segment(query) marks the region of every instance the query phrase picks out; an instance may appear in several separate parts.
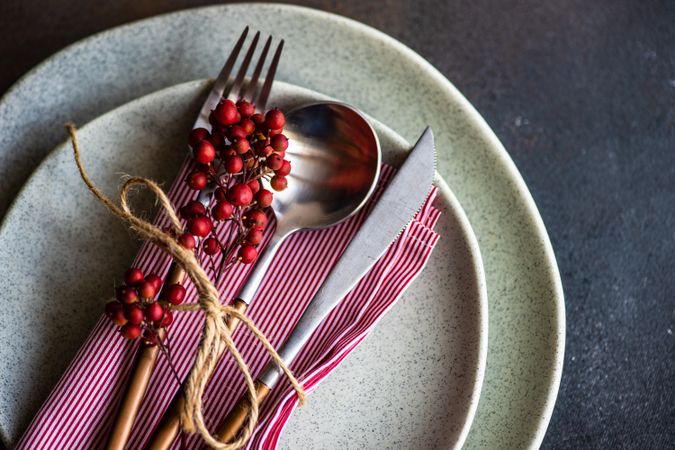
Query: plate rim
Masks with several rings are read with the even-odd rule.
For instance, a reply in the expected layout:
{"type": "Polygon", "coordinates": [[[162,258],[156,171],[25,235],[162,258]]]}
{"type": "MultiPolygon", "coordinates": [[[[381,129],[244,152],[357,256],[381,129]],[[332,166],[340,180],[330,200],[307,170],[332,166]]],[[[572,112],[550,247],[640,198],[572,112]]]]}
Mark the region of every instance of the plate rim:
{"type": "Polygon", "coordinates": [[[537,427],[532,437],[528,439],[533,447],[538,447],[542,442],[552,415],[561,382],[566,338],[566,322],[564,294],[561,278],[554,252],[542,218],[520,172],[504,147],[486,121],[456,87],[441,73],[420,55],[396,39],[364,23],[333,13],[304,6],[264,2],[259,3],[237,2],[186,8],[139,19],[100,31],[72,43],[47,57],[19,78],[0,98],[0,106],[33,77],[38,74],[50,63],[82,45],[98,39],[111,32],[122,32],[144,22],[159,20],[172,16],[186,15],[194,11],[219,10],[235,7],[252,7],[275,8],[294,10],[301,14],[314,16],[326,20],[337,22],[360,32],[397,50],[423,69],[437,84],[451,100],[462,106],[467,118],[490,144],[485,146],[491,154],[497,156],[523,202],[529,221],[536,232],[535,238],[541,245],[544,256],[541,260],[546,264],[547,280],[553,294],[551,300],[555,314],[551,319],[554,343],[553,362],[550,369],[550,379],[545,400],[537,421],[533,417],[532,422],[537,422],[537,427]]]}
{"type": "MultiPolygon", "coordinates": [[[[460,226],[461,233],[467,246],[469,258],[468,263],[476,275],[476,286],[475,293],[479,301],[477,318],[479,338],[476,355],[476,365],[472,365],[471,372],[475,374],[474,388],[467,404],[466,416],[453,448],[461,448],[467,438],[475,417],[482,390],[487,360],[488,338],[488,300],[486,278],[481,253],[475,233],[465,212],[457,198],[441,174],[435,170],[434,185],[439,189],[439,194],[447,203],[453,212],[453,216],[460,226]]],[[[8,207],[6,213],[0,219],[0,237],[5,232],[9,222],[15,215],[20,214],[19,206],[39,174],[49,163],[68,151],[69,138],[66,138],[49,151],[27,178],[8,207]]],[[[197,79],[172,85],[133,99],[101,114],[78,127],[78,131],[84,131],[92,124],[120,113],[121,110],[132,108],[137,104],[152,102],[154,98],[165,96],[170,92],[180,89],[198,89],[205,86],[210,81],[206,79],[197,79]]],[[[332,98],[314,90],[283,81],[275,81],[275,85],[288,92],[311,93],[313,97],[332,99],[332,98]]],[[[412,145],[388,125],[364,113],[370,121],[376,122],[376,128],[382,128],[389,135],[412,149],[412,145]]],[[[6,437],[3,432],[3,442],[6,437]]]]}

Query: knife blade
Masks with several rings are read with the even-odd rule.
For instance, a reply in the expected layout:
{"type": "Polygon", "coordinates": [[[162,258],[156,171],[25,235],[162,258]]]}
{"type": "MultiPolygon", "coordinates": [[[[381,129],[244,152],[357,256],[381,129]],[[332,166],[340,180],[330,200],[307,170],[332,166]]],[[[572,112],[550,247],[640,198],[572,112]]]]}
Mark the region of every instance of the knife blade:
{"type": "MultiPolygon", "coordinates": [[[[386,189],[313,298],[284,344],[279,348],[278,353],[287,366],[291,363],[314,331],[342,299],[370,269],[413,218],[425,200],[430,191],[435,173],[435,152],[433,132],[428,126],[386,189]]],[[[271,361],[258,379],[271,389],[280,378],[281,370],[271,361]]]]}

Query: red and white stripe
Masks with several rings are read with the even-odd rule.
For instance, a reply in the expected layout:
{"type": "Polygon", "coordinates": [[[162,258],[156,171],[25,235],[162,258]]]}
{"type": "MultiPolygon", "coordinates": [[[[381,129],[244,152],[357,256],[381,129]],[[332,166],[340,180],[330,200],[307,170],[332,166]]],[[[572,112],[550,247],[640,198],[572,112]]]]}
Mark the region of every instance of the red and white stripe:
{"type": "MultiPolygon", "coordinates": [[[[105,316],[101,318],[17,445],[16,449],[63,449],[104,448],[138,345],[124,340],[105,316]]],[[[381,258],[340,303],[314,333],[291,367],[309,393],[358,345],[422,270],[439,238],[433,229],[440,213],[432,204],[437,191],[433,190],[420,212],[381,258]]],[[[395,170],[383,165],[381,180],[373,198],[358,214],[339,225],[327,229],[296,233],[285,241],[271,264],[256,297],[247,312],[274,346],[279,346],[291,331],[309,302],[369,212],[395,170]]],[[[166,359],[160,355],[131,434],[128,449],[143,448],[179,386],[166,359]]],[[[285,424],[295,408],[298,400],[289,384],[282,382],[274,390],[261,408],[260,422],[247,448],[274,449],[285,424]]],[[[243,380],[232,358],[226,355],[222,359],[205,393],[205,418],[213,429],[244,391],[243,380]]],[[[202,318],[199,313],[177,313],[168,333],[172,364],[182,380],[189,370],[201,334],[202,318]]],[[[262,370],[268,359],[266,351],[243,326],[234,333],[234,340],[254,376],[262,370]]],[[[143,244],[133,264],[147,273],[167,274],[170,259],[154,245],[143,244]]],[[[247,276],[250,266],[237,264],[227,272],[217,287],[223,300],[232,298],[247,276]]],[[[187,160],[168,194],[174,203],[179,205],[196,196],[183,181],[192,164],[187,160]]],[[[177,439],[172,448],[201,448],[198,434],[177,439]]],[[[162,227],[170,225],[166,215],[160,212],[154,223],[162,227]]],[[[194,287],[189,281],[186,285],[188,301],[196,301],[194,287]]],[[[265,240],[269,239],[273,226],[267,226],[265,240]]],[[[224,227],[218,231],[223,237],[229,230],[224,227]]]]}

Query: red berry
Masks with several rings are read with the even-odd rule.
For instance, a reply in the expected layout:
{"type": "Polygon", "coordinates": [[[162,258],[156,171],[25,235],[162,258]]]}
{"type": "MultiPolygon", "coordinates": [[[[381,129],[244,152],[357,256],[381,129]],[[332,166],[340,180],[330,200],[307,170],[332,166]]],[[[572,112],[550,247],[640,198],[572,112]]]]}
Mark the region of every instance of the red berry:
{"type": "Polygon", "coordinates": [[[138,294],[135,288],[127,286],[121,286],[116,289],[116,297],[119,301],[123,303],[128,304],[135,302],[138,298],[138,294]]]}
{"type": "Polygon", "coordinates": [[[255,123],[253,124],[260,125],[264,123],[265,119],[264,115],[260,113],[254,113],[250,118],[255,123]]]}
{"type": "Polygon", "coordinates": [[[250,148],[250,144],[248,140],[245,138],[237,138],[235,141],[233,146],[235,150],[236,150],[238,154],[243,154],[247,152],[250,148]]]}
{"type": "Polygon", "coordinates": [[[217,201],[225,201],[227,197],[227,194],[225,190],[219,187],[215,190],[214,195],[217,201]]]}
{"type": "Polygon", "coordinates": [[[257,255],[257,251],[255,247],[251,245],[245,245],[240,248],[238,253],[242,263],[246,264],[250,264],[256,259],[257,255]]]}
{"type": "Polygon", "coordinates": [[[220,201],[211,209],[212,217],[216,220],[225,220],[231,217],[233,212],[234,208],[229,202],[225,201],[220,201]]]}
{"type": "Polygon", "coordinates": [[[230,156],[234,156],[238,154],[235,149],[230,146],[225,146],[227,147],[224,147],[221,153],[221,159],[225,159],[230,156]]]}
{"type": "Polygon", "coordinates": [[[237,110],[236,105],[230,100],[225,99],[221,103],[220,102],[214,111],[214,117],[220,124],[225,125],[231,125],[238,122],[238,118],[239,114],[237,110]]]}
{"type": "Polygon", "coordinates": [[[255,124],[252,120],[247,118],[248,119],[243,119],[240,124],[240,126],[243,130],[245,132],[246,136],[253,134],[255,131],[255,124]]]}
{"type": "Polygon", "coordinates": [[[121,335],[127,339],[132,340],[138,338],[141,334],[142,330],[140,326],[132,323],[128,323],[121,328],[121,335]]]}
{"type": "Polygon", "coordinates": [[[248,182],[247,184],[251,190],[254,195],[256,195],[258,191],[259,192],[261,188],[261,184],[259,179],[255,179],[248,182]]]}
{"type": "Polygon", "coordinates": [[[253,105],[249,102],[244,100],[240,100],[236,105],[241,116],[245,118],[249,117],[254,114],[255,110],[253,105]]]}
{"type": "Polygon", "coordinates": [[[209,122],[212,127],[212,129],[216,129],[216,128],[221,125],[219,124],[215,114],[215,110],[212,110],[209,115],[209,119],[208,117],[209,122]]]}
{"type": "Polygon", "coordinates": [[[206,173],[200,171],[196,171],[191,173],[188,177],[187,184],[188,182],[189,187],[195,190],[201,190],[205,188],[207,184],[208,178],[206,173]]]}
{"type": "Polygon", "coordinates": [[[127,319],[124,315],[122,304],[117,301],[111,301],[105,304],[105,313],[111,320],[115,325],[120,326],[124,325],[127,321],[127,319]]]}
{"type": "Polygon", "coordinates": [[[204,252],[208,255],[212,256],[218,254],[221,250],[220,246],[216,238],[211,237],[204,240],[204,241],[202,245],[204,252]]]}
{"type": "Polygon", "coordinates": [[[193,200],[179,210],[184,219],[189,219],[198,215],[206,215],[206,210],[203,204],[199,201],[193,200]]]}
{"type": "Polygon", "coordinates": [[[277,191],[282,191],[287,188],[288,183],[286,177],[277,175],[273,176],[270,182],[272,188],[277,191]]]}
{"type": "Polygon", "coordinates": [[[173,313],[169,310],[165,310],[164,313],[163,317],[159,320],[154,322],[154,325],[157,327],[165,328],[169,326],[173,321],[173,313]]]}
{"type": "Polygon", "coordinates": [[[270,129],[268,135],[269,133],[269,137],[271,138],[282,133],[283,129],[270,129]]]}
{"type": "Polygon", "coordinates": [[[225,139],[223,135],[219,133],[214,133],[213,135],[209,137],[208,141],[216,148],[221,148],[225,143],[225,139]]]}
{"type": "Polygon", "coordinates": [[[144,276],[142,271],[137,268],[130,268],[125,274],[125,282],[127,285],[134,286],[138,284],[144,280],[144,276]]]}
{"type": "Polygon", "coordinates": [[[199,237],[203,237],[207,236],[210,232],[212,228],[212,222],[207,216],[202,215],[192,218],[188,223],[188,229],[190,232],[192,234],[199,237]]]}
{"type": "Polygon", "coordinates": [[[285,152],[285,151],[288,147],[288,139],[282,134],[276,134],[278,135],[274,135],[271,139],[271,145],[274,149],[275,151],[280,152],[285,152]]]}
{"type": "Polygon", "coordinates": [[[204,128],[195,128],[189,133],[188,140],[189,145],[194,149],[200,141],[204,140],[210,137],[209,131],[204,128]]]}
{"type": "Polygon", "coordinates": [[[162,294],[162,298],[170,303],[175,305],[179,304],[184,300],[186,292],[184,287],[179,284],[174,284],[167,286],[164,290],[162,294]]]}
{"type": "Polygon", "coordinates": [[[247,222],[251,227],[260,229],[264,228],[267,222],[267,217],[263,211],[259,210],[253,210],[247,213],[247,222]]]}
{"type": "Polygon", "coordinates": [[[256,228],[252,228],[248,233],[246,236],[245,241],[248,244],[253,245],[257,245],[261,242],[263,238],[263,234],[261,230],[256,228]]]}
{"type": "Polygon", "coordinates": [[[291,166],[289,161],[285,160],[283,160],[282,165],[280,168],[275,171],[275,174],[279,176],[284,176],[284,177],[290,174],[291,170],[291,166]]]}
{"type": "Polygon", "coordinates": [[[147,321],[151,322],[160,321],[164,313],[164,310],[160,304],[156,302],[154,302],[145,307],[145,317],[147,321]]]}
{"type": "Polygon", "coordinates": [[[155,289],[155,292],[159,292],[162,286],[163,282],[161,278],[157,275],[155,274],[151,274],[145,277],[145,281],[146,281],[152,284],[155,289]]]}
{"type": "Polygon", "coordinates": [[[229,156],[225,161],[225,168],[227,172],[232,174],[241,172],[243,168],[243,162],[240,156],[229,156]]]}
{"type": "Polygon", "coordinates": [[[214,160],[216,155],[216,150],[213,144],[206,140],[204,140],[199,143],[197,147],[194,151],[194,157],[196,161],[202,164],[207,164],[214,160]]]}
{"type": "Polygon", "coordinates": [[[265,124],[272,130],[278,130],[283,128],[285,124],[285,117],[283,113],[279,109],[275,108],[275,109],[268,111],[265,116],[265,124]]]}
{"type": "Polygon", "coordinates": [[[249,186],[242,184],[238,184],[230,188],[227,193],[228,199],[233,205],[238,206],[244,206],[250,204],[253,198],[253,194],[249,186]]]}
{"type": "Polygon", "coordinates": [[[114,316],[117,311],[122,310],[122,304],[115,300],[111,300],[105,304],[105,309],[104,307],[105,313],[106,315],[111,318],[114,316]]]}
{"type": "Polygon", "coordinates": [[[138,292],[141,297],[146,299],[150,299],[154,298],[157,292],[155,285],[152,281],[147,281],[147,280],[140,284],[138,288],[138,292]]]}
{"type": "Polygon", "coordinates": [[[241,139],[245,139],[247,134],[244,129],[240,126],[238,125],[234,125],[229,131],[228,136],[230,140],[241,139]]]}
{"type": "Polygon", "coordinates": [[[190,250],[194,249],[196,245],[196,241],[193,235],[192,235],[188,233],[183,233],[178,239],[179,244],[183,247],[188,250],[190,250]]]}
{"type": "Polygon", "coordinates": [[[266,158],[266,164],[269,168],[273,170],[277,170],[281,168],[283,161],[282,157],[277,154],[272,154],[266,158]]]}
{"type": "Polygon", "coordinates": [[[136,304],[126,305],[124,313],[129,323],[136,325],[140,325],[143,321],[144,317],[144,313],[142,309],[137,302],[136,304]]]}
{"type": "Polygon", "coordinates": [[[260,208],[264,208],[269,206],[272,204],[273,196],[272,192],[268,190],[264,189],[261,189],[256,195],[256,200],[260,208]]]}

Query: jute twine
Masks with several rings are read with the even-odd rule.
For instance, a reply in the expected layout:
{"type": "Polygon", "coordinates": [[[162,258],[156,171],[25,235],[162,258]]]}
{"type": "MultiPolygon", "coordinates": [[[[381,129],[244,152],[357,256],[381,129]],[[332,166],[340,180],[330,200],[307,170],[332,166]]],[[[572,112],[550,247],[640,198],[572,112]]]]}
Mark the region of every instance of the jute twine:
{"type": "Polygon", "coordinates": [[[281,359],[266,337],[246,315],[229,306],[220,305],[218,292],[201,266],[192,251],[187,250],[177,243],[175,237],[133,214],[128,203],[128,196],[132,187],[139,185],[147,188],[154,193],[170,219],[175,232],[179,235],[182,231],[180,221],[169,199],[157,183],[149,179],[138,177],[131,177],[124,183],[120,191],[120,202],[119,207],[95,186],[85,170],[81,160],[76,128],[73,124],[67,124],[66,128],[70,136],[76,164],[82,179],[94,196],[142,239],[151,242],[169,254],[185,271],[198,291],[198,302],[194,304],[182,305],[172,308],[181,311],[203,312],[205,316],[201,339],[192,368],[183,384],[185,399],[185,406],[181,413],[181,422],[184,430],[191,433],[198,432],[207,444],[213,448],[224,450],[235,450],[243,447],[251,436],[258,421],[259,413],[254,382],[249,369],[233,341],[226,323],[227,317],[236,317],[254,334],[286,376],[298,395],[300,403],[304,402],[305,395],[301,385],[281,359]],[[245,380],[248,393],[250,408],[246,424],[238,438],[229,443],[222,442],[212,436],[204,423],[202,397],[209,379],[218,362],[218,356],[226,348],[234,359],[245,380]]]}

